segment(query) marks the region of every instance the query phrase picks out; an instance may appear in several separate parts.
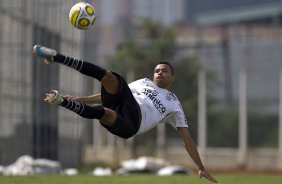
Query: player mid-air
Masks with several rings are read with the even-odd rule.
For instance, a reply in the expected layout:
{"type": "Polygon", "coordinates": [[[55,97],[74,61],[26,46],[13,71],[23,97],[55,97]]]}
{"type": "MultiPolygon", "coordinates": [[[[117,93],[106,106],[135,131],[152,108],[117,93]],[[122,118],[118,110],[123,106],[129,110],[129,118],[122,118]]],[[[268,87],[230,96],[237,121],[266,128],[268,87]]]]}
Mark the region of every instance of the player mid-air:
{"type": "Polygon", "coordinates": [[[162,123],[169,123],[176,129],[183,141],[186,149],[188,153],[198,167],[198,173],[200,177],[203,177],[213,182],[217,182],[206,170],[201,160],[196,146],[188,130],[188,123],[180,103],[175,94],[169,91],[172,83],[175,79],[174,70],[171,64],[167,62],[161,62],[157,64],[153,70],[153,80],[146,78],[140,79],[132,83],[128,84],[123,77],[116,73],[107,70],[89,62],[63,55],[59,53],[55,50],[38,45],[33,46],[34,55],[44,58],[45,63],[59,63],[72,68],[87,76],[97,79],[101,84],[101,93],[93,95],[81,97],[75,97],[68,95],[62,96],[58,91],[54,90],[46,94],[45,101],[51,104],[59,105],[76,113],[82,117],[92,119],[98,119],[103,127],[113,134],[126,139],[138,134],[143,133],[162,123]]]}

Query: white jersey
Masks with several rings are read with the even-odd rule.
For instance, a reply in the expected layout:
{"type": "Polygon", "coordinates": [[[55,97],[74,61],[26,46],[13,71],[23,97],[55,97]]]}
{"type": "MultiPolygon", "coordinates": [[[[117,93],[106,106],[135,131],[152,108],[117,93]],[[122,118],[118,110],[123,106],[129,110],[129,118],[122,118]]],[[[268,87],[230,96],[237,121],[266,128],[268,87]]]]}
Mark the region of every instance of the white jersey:
{"type": "Polygon", "coordinates": [[[174,128],[181,127],[188,127],[187,121],[181,105],[179,101],[175,95],[171,92],[165,89],[159,87],[150,79],[145,78],[136,81],[129,84],[129,88],[130,88],[136,100],[140,106],[142,117],[139,131],[136,134],[140,134],[149,130],[161,123],[165,122],[171,124],[174,128]]]}

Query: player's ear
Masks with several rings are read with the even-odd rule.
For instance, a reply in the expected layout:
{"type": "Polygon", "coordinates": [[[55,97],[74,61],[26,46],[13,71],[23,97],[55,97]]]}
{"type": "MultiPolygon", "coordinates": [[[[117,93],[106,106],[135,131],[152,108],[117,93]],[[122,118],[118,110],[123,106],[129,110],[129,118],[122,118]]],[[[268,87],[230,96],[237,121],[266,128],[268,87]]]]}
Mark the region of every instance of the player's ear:
{"type": "Polygon", "coordinates": [[[172,83],[175,79],[175,75],[172,75],[171,80],[172,83]]]}

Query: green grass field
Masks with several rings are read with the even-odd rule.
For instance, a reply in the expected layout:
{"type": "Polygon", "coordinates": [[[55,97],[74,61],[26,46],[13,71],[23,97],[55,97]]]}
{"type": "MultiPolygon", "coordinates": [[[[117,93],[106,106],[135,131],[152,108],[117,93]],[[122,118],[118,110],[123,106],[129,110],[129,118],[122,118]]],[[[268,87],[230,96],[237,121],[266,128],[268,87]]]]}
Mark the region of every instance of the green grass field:
{"type": "MultiPolygon", "coordinates": [[[[0,184],[181,184],[185,183],[190,184],[199,184],[212,183],[204,179],[201,179],[196,176],[186,176],[182,175],[168,176],[142,175],[118,176],[94,176],[88,175],[70,176],[48,175],[39,175],[35,176],[0,176],[0,184]]],[[[225,184],[282,184],[282,175],[273,175],[267,174],[265,175],[261,174],[255,175],[243,174],[226,174],[222,175],[218,174],[214,175],[219,182],[225,184]]]]}

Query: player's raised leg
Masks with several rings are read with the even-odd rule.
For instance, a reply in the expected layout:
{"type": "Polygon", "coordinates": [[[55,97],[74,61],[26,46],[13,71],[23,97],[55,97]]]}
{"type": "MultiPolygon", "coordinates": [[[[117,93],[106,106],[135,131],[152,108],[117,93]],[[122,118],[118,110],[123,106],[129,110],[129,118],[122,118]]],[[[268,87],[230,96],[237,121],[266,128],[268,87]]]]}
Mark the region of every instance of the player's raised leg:
{"type": "Polygon", "coordinates": [[[33,48],[33,54],[37,56],[41,57],[45,59],[45,63],[50,63],[55,62],[63,64],[76,70],[85,75],[96,78],[98,80],[99,80],[107,92],[111,94],[116,94],[117,91],[119,86],[119,79],[109,71],[106,70],[92,63],[78,59],[63,55],[57,52],[56,50],[45,47],[39,45],[35,45],[33,48]]]}

